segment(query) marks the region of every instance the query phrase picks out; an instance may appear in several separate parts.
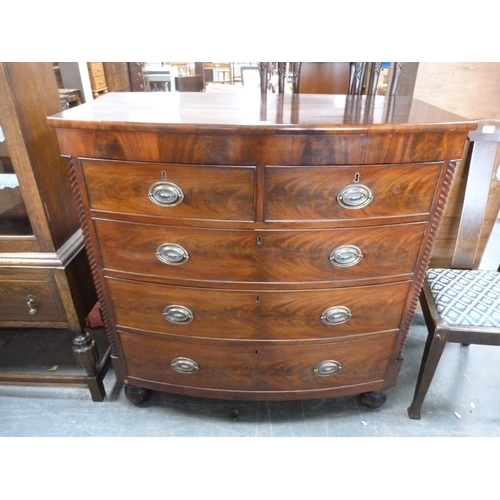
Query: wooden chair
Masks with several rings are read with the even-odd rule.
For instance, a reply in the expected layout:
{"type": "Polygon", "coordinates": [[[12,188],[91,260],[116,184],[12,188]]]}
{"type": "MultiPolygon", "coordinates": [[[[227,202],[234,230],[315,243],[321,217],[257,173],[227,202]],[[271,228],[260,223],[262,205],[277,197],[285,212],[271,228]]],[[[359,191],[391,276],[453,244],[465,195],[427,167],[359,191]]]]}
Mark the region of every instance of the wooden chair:
{"type": "Polygon", "coordinates": [[[179,76],[175,77],[175,90],[179,92],[203,92],[205,89],[205,83],[202,75],[193,75],[191,76],[179,76]]]}
{"type": "Polygon", "coordinates": [[[429,332],[424,351],[413,400],[408,410],[408,414],[411,419],[420,419],[422,405],[445,346],[447,342],[457,342],[467,346],[471,344],[479,344],[500,346],[500,270],[482,270],[474,269],[481,228],[487,208],[489,190],[500,138],[500,120],[481,120],[477,130],[469,134],[469,148],[465,166],[469,170],[455,248],[450,268],[430,268],[427,272],[420,300],[427,327],[429,332]]]}
{"type": "MultiPolygon", "coordinates": [[[[296,62],[290,63],[278,62],[278,92],[284,94],[287,74],[291,75],[293,93],[338,94],[359,95],[363,94],[370,95],[376,95],[382,64],[378,62],[296,62]]],[[[403,63],[390,63],[390,81],[388,85],[387,95],[394,96],[399,85],[403,63]]]]}

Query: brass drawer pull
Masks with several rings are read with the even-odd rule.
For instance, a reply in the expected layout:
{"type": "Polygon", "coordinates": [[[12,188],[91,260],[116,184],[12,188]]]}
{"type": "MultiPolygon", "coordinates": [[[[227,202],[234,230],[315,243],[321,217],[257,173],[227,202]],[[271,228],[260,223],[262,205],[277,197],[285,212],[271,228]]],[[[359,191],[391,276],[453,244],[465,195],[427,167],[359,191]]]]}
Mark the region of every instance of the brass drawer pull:
{"type": "Polygon", "coordinates": [[[199,365],[193,360],[189,358],[182,357],[178,357],[173,360],[170,366],[175,370],[180,373],[189,374],[195,373],[199,371],[199,365]]]}
{"type": "Polygon", "coordinates": [[[352,184],[343,188],[340,192],[337,197],[338,202],[342,207],[350,209],[357,209],[362,208],[366,206],[372,201],[373,197],[371,190],[366,186],[359,184],[352,184]]]}
{"type": "Polygon", "coordinates": [[[157,258],[163,263],[170,265],[180,265],[185,263],[189,259],[189,255],[187,251],[181,246],[176,244],[170,243],[164,243],[157,248],[156,253],[157,258]]]}
{"type": "Polygon", "coordinates": [[[314,373],[319,376],[328,376],[337,373],[342,369],[342,365],[338,361],[332,360],[326,360],[317,364],[314,369],[314,373]]]}
{"type": "Polygon", "coordinates": [[[194,317],[191,311],[187,308],[183,306],[176,305],[167,306],[164,310],[163,315],[167,321],[176,324],[186,324],[192,321],[194,317]]]}
{"type": "Polygon", "coordinates": [[[26,303],[29,309],[29,314],[32,315],[33,315],[38,311],[36,307],[35,309],[35,305],[37,304],[37,299],[36,297],[32,295],[28,295],[26,298],[26,303]]]}
{"type": "Polygon", "coordinates": [[[184,198],[184,194],[180,187],[172,183],[168,182],[159,182],[152,185],[149,190],[148,195],[150,200],[157,205],[169,207],[175,206],[181,203],[184,198]]]}
{"type": "Polygon", "coordinates": [[[330,261],[332,265],[339,267],[346,267],[353,266],[360,262],[363,257],[361,250],[355,245],[343,245],[333,250],[330,255],[330,261]]]}
{"type": "Polygon", "coordinates": [[[324,311],[321,317],[322,322],[328,325],[335,325],[343,323],[349,320],[352,316],[350,309],[344,306],[334,306],[324,311]]]}

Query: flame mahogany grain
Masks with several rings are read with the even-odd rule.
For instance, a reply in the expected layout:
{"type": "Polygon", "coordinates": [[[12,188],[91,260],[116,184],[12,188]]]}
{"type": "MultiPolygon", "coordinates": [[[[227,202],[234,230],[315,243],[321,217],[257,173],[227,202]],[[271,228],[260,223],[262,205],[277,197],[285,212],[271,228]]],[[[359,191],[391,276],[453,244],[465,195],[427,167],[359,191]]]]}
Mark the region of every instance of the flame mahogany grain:
{"type": "Polygon", "coordinates": [[[144,399],[132,395],[141,388],[216,398],[287,400],[337,396],[384,390],[396,384],[404,345],[449,189],[456,161],[461,159],[467,135],[477,124],[421,102],[405,98],[363,97],[331,95],[256,95],[188,93],[122,93],[103,96],[92,103],[65,111],[48,119],[56,131],[62,153],[73,158],[79,206],[107,330],[114,350],[115,371],[135,403],[144,399]],[[184,200],[173,207],[161,207],[148,200],[149,186],[163,179],[183,189],[184,200]],[[374,197],[364,208],[343,208],[336,199],[340,191],[350,184],[367,186],[374,197]],[[364,257],[353,267],[334,267],[330,261],[330,252],[341,245],[357,245],[364,257]],[[182,245],[189,257],[182,265],[163,264],[155,255],[162,243],[182,245]],[[353,317],[337,325],[326,325],[320,318],[327,309],[339,306],[348,307],[353,317]],[[168,322],[163,313],[167,305],[188,308],[194,319],[184,324],[168,322]],[[342,368],[335,374],[321,375],[314,369],[321,363],[342,368]]]}

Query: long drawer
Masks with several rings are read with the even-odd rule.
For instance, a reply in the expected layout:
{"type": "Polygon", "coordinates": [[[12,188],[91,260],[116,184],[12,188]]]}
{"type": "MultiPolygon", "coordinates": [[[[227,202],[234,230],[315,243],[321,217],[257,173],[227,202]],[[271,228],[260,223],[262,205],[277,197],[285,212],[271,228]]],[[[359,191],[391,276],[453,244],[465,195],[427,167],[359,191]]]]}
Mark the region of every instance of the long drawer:
{"type": "Polygon", "coordinates": [[[83,160],[82,165],[91,209],[108,212],[169,218],[212,220],[255,221],[255,167],[177,165],[89,160],[83,160]]]}
{"type": "Polygon", "coordinates": [[[354,281],[387,276],[409,275],[413,273],[426,223],[403,224],[351,229],[311,230],[296,231],[290,230],[224,230],[147,225],[105,220],[94,220],[95,226],[100,245],[104,268],[145,276],[159,276],[172,279],[247,283],[312,282],[354,281]]]}
{"type": "Polygon", "coordinates": [[[378,219],[384,220],[404,216],[423,214],[428,214],[431,209],[442,166],[441,162],[425,164],[371,166],[299,167],[267,166],[265,170],[265,191],[266,201],[265,220],[270,222],[287,221],[308,221],[378,219]]]}
{"type": "Polygon", "coordinates": [[[119,332],[120,339],[125,359],[127,376],[178,386],[251,392],[319,390],[334,387],[350,386],[383,380],[392,352],[396,332],[387,332],[378,336],[356,341],[344,342],[318,343],[305,345],[271,345],[259,342],[184,342],[174,339],[166,339],[146,334],[142,335],[119,332]]]}
{"type": "Polygon", "coordinates": [[[389,330],[399,328],[410,282],[403,282],[371,286],[303,291],[271,291],[206,289],[159,285],[109,278],[106,281],[114,307],[114,313],[117,325],[124,328],[148,330],[160,333],[188,337],[211,338],[283,340],[310,339],[327,339],[389,330]]]}

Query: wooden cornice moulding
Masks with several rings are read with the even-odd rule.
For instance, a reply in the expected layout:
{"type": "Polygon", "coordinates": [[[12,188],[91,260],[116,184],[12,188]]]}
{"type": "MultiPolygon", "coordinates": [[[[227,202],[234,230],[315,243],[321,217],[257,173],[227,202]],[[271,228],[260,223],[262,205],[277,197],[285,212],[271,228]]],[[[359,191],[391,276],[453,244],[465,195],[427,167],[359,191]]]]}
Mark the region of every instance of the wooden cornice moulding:
{"type": "Polygon", "coordinates": [[[84,244],[82,230],[78,229],[56,252],[29,252],[7,253],[0,253],[0,267],[7,266],[9,267],[50,268],[64,269],[83,248],[84,244]]]}

